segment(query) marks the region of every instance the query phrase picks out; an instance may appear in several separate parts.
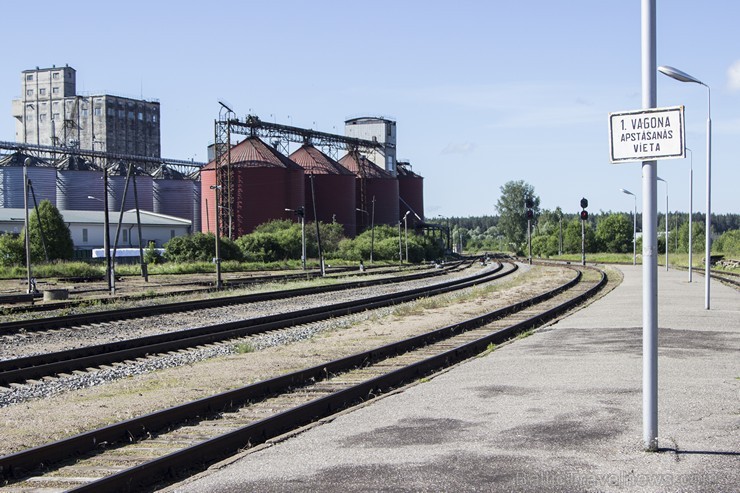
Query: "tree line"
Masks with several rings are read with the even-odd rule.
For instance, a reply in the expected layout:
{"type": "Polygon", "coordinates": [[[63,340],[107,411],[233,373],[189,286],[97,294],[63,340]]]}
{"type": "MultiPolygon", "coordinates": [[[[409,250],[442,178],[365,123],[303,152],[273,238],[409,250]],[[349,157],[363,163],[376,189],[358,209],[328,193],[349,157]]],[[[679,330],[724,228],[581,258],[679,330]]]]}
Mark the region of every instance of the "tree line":
{"type": "MultiPolygon", "coordinates": [[[[511,181],[500,187],[501,193],[496,204],[497,215],[470,217],[451,217],[447,219],[451,226],[453,238],[462,242],[466,251],[507,251],[523,254],[527,247],[527,222],[525,201],[531,199],[532,248],[533,255],[544,257],[581,252],[581,219],[579,213],[565,213],[559,206],[553,210],[540,208],[540,199],[533,186],[523,181],[511,181]]],[[[585,223],[586,251],[590,253],[629,253],[633,251],[634,223],[633,213],[627,212],[600,212],[589,215],[585,223]]],[[[713,251],[740,255],[740,214],[712,214],[713,251]]],[[[687,213],[672,212],[668,214],[668,252],[687,253],[689,244],[689,219],[687,213]]],[[[692,215],[692,250],[696,253],[704,252],[705,221],[706,214],[697,212],[692,215]]],[[[658,251],[665,251],[665,237],[666,213],[658,213],[658,251]]],[[[641,251],[642,214],[638,213],[636,218],[637,232],[637,251],[641,251]]]]}

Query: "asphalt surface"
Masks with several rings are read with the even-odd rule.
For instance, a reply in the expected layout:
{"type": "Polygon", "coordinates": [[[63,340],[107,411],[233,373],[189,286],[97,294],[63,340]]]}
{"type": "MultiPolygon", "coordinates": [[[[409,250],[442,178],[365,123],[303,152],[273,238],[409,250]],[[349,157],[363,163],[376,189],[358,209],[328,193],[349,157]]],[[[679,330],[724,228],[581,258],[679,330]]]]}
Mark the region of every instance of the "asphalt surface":
{"type": "Polygon", "coordinates": [[[704,310],[704,278],[696,275],[690,284],[686,272],[659,270],[659,452],[645,452],[642,443],[642,267],[624,266],[624,282],[601,299],[557,323],[425,381],[311,427],[291,437],[255,449],[167,490],[184,492],[281,491],[374,491],[659,492],[740,492],[740,291],[713,282],[710,311],[704,310]]]}

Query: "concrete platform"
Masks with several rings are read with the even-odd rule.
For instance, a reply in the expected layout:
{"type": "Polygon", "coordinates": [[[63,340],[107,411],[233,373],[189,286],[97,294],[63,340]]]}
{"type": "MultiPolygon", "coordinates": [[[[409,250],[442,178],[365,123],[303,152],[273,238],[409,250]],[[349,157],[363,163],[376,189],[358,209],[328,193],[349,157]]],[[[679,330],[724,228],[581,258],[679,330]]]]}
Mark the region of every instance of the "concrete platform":
{"type": "Polygon", "coordinates": [[[623,283],[603,298],[554,325],[419,384],[346,413],[284,441],[260,449],[169,489],[182,492],[281,491],[518,491],[527,492],[625,491],[740,492],[740,292],[713,282],[711,311],[704,310],[704,279],[697,275],[689,285],[686,272],[659,270],[659,453],[644,452],[642,447],[641,346],[642,304],[641,267],[625,266],[623,283]]]}

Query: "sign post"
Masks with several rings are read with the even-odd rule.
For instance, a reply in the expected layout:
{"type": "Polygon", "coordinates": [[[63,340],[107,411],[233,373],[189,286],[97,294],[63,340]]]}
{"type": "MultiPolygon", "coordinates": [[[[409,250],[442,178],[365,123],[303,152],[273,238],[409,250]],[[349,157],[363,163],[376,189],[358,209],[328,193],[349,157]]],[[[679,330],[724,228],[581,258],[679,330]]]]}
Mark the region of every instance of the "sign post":
{"type": "Polygon", "coordinates": [[[643,444],[647,451],[658,451],[658,346],[657,233],[657,160],[685,158],[685,132],[683,106],[666,108],[656,108],[657,95],[656,84],[656,0],[641,0],[641,27],[642,109],[632,111],[609,114],[609,125],[610,157],[612,163],[637,161],[642,163],[643,217],[643,364],[642,385],[643,409],[643,444]]]}

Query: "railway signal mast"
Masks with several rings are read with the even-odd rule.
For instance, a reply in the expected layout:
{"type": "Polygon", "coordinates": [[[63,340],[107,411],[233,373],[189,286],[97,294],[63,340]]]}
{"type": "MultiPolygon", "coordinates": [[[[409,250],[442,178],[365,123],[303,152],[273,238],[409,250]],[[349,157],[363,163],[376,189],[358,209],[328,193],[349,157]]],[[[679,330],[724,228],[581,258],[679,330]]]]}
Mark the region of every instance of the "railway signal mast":
{"type": "Polygon", "coordinates": [[[580,205],[582,209],[580,213],[580,217],[582,222],[582,240],[581,244],[582,250],[582,265],[586,266],[585,249],[585,224],[588,219],[588,213],[586,209],[588,206],[588,201],[585,197],[580,200],[580,205]]]}

